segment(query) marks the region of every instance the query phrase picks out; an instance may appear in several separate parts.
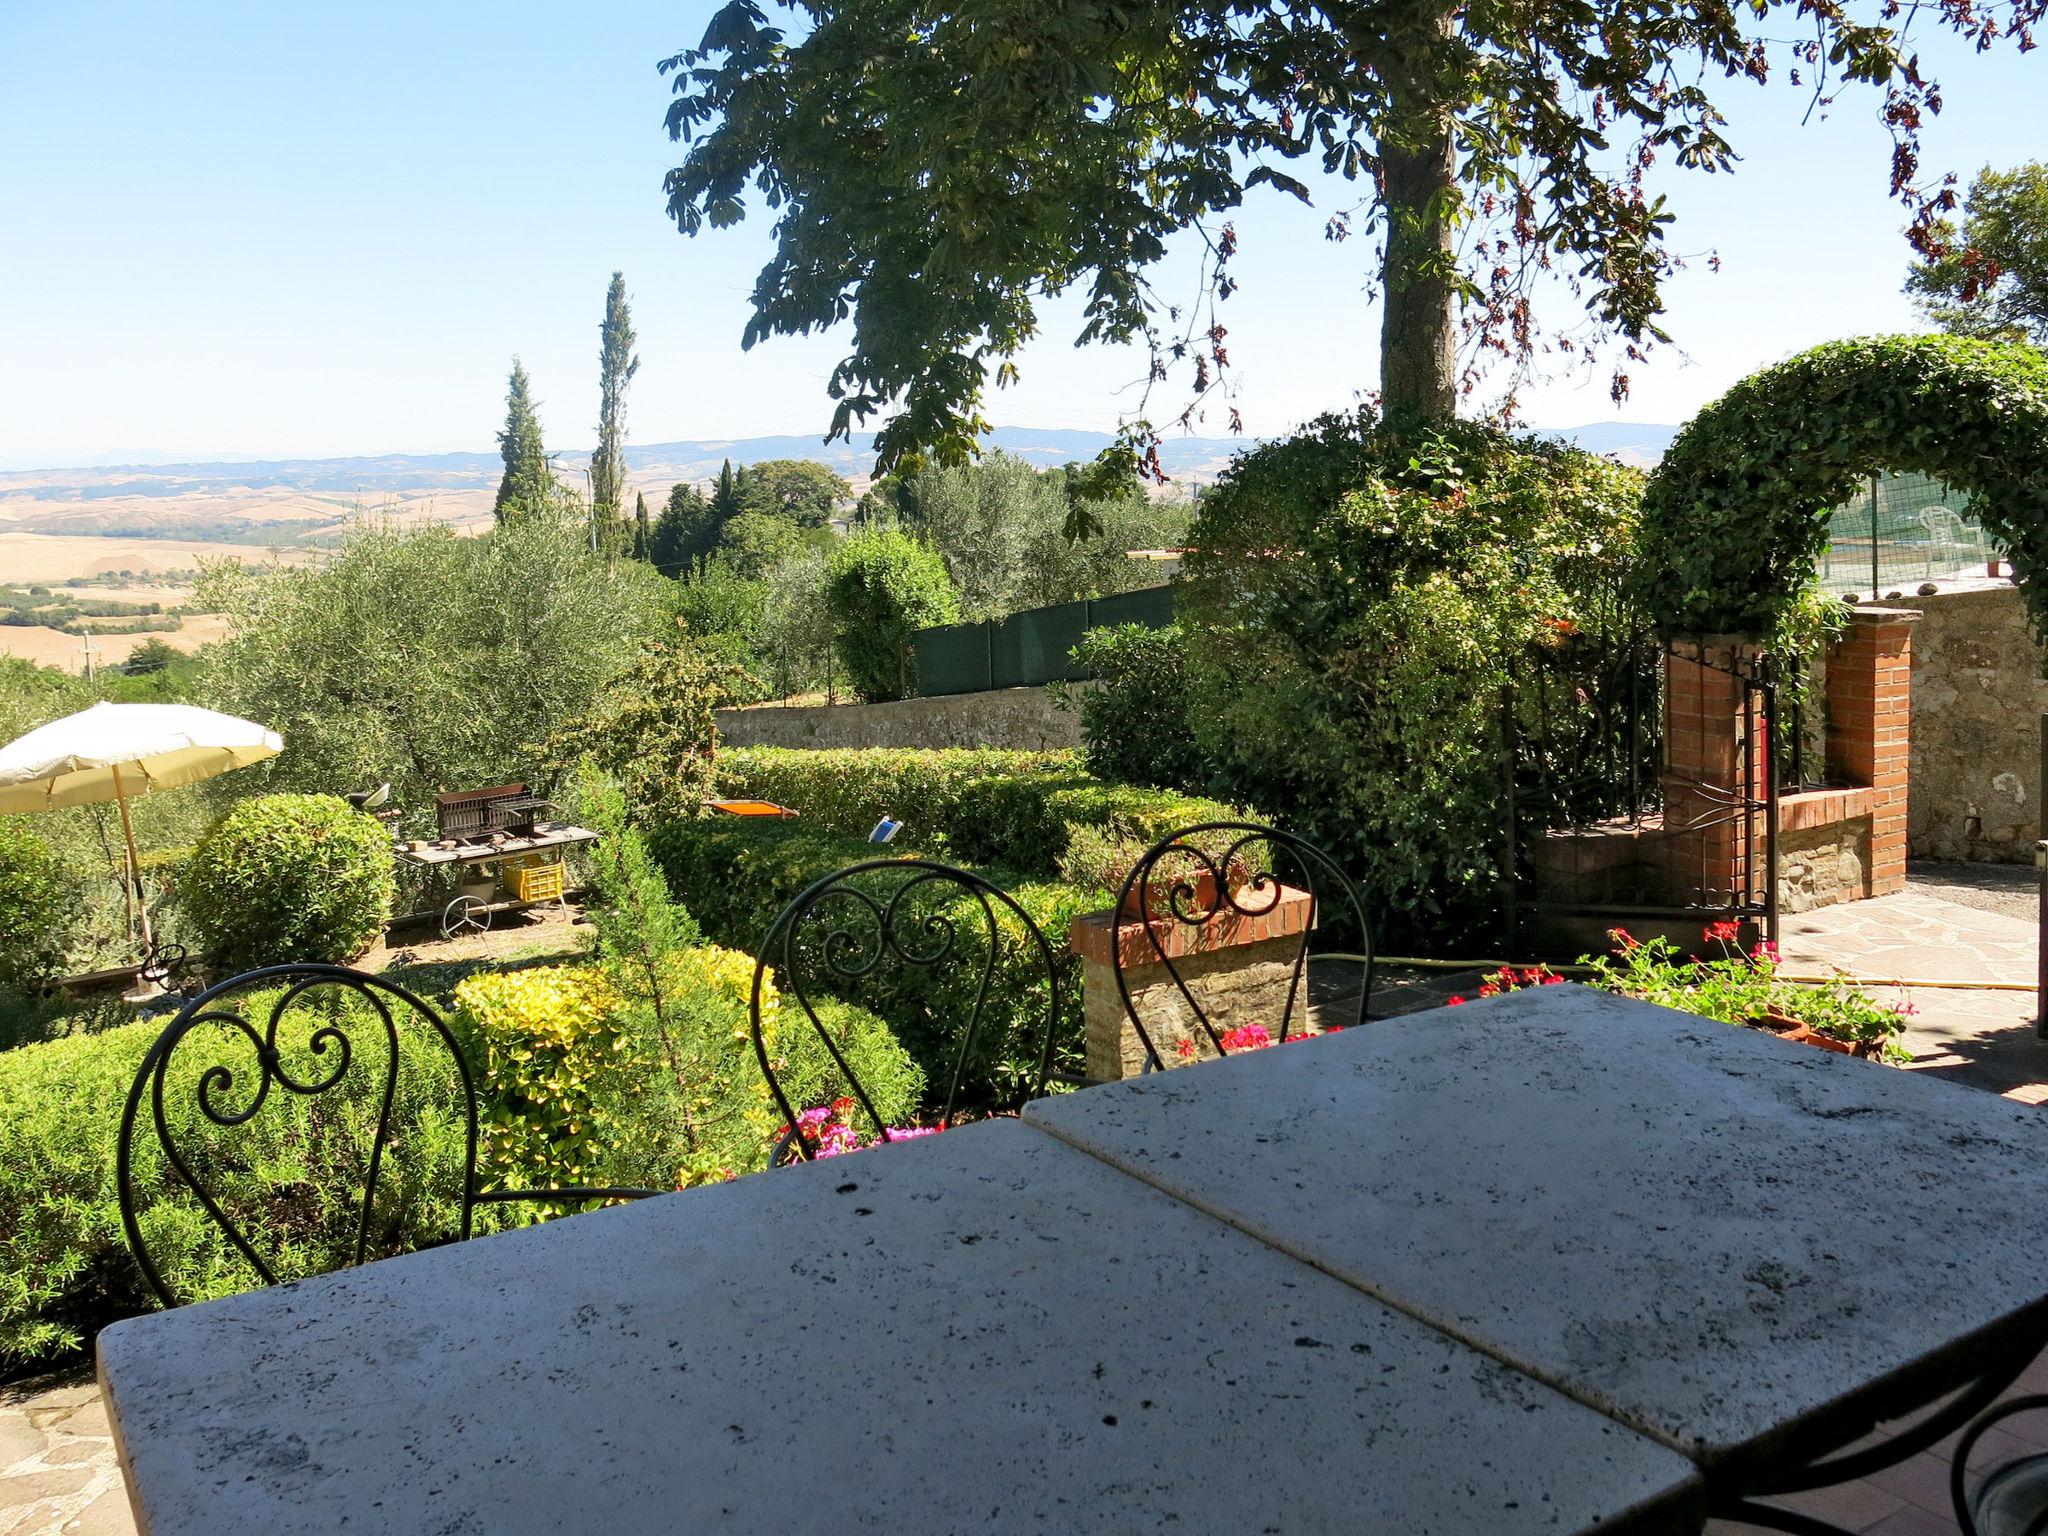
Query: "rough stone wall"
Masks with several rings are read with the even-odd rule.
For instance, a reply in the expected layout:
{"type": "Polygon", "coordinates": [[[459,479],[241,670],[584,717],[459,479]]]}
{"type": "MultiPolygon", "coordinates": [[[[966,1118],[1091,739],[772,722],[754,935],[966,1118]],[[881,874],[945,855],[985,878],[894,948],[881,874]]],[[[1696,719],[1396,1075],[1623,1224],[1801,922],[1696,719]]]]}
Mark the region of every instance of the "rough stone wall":
{"type": "Polygon", "coordinates": [[[1867,815],[1795,830],[1780,830],[1777,849],[1778,891],[1782,912],[1797,913],[1842,902],[1864,899],[1868,890],[1872,817],[1867,815]]]}
{"type": "Polygon", "coordinates": [[[2031,633],[2021,592],[2008,581],[1912,598],[1924,616],[1914,633],[1908,847],[1913,856],[1991,862],[2030,862],[2039,836],[2040,716],[2048,707],[2048,682],[2043,681],[2043,650],[2031,633]]]}
{"type": "MultiPolygon", "coordinates": [[[[1300,938],[1285,936],[1179,958],[1178,970],[1219,1034],[1240,1026],[1258,1023],[1278,1038],[1300,938]]],[[[1092,1081],[1112,1081],[1141,1074],[1147,1065],[1143,1044],[1126,1017],[1111,965],[1088,958],[1083,964],[1086,1070],[1092,1081]]],[[[1214,1047],[1163,965],[1148,965],[1125,970],[1133,1002],[1168,1067],[1216,1056],[1214,1047]],[[1193,1041],[1192,1055],[1180,1056],[1181,1041],[1193,1041]]],[[[1308,1015],[1305,979],[1296,992],[1288,1036],[1315,1030],[1308,1015]]]]}
{"type": "Polygon", "coordinates": [[[727,745],[805,748],[922,748],[985,747],[1024,750],[1055,750],[1080,746],[1079,712],[1056,709],[1044,687],[1028,687],[863,705],[799,707],[765,706],[717,711],[716,724],[727,745]]]}

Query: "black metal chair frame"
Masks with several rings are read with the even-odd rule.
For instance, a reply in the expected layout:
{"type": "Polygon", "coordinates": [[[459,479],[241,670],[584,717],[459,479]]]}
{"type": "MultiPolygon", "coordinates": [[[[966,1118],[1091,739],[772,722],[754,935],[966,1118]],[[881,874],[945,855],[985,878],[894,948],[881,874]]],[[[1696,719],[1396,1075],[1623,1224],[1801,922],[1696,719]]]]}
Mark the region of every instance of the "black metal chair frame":
{"type": "MultiPolygon", "coordinates": [[[[1307,966],[1311,937],[1328,907],[1324,887],[1348,907],[1359,928],[1363,973],[1355,1025],[1368,1020],[1373,971],[1371,926],[1356,884],[1328,853],[1297,834],[1251,821],[1214,821],[1178,829],[1149,848],[1125,878],[1117,902],[1118,924],[1141,923],[1155,964],[1162,965],[1219,1056],[1231,1054],[1208,1011],[1197,998],[1163,938],[1173,923],[1197,928],[1225,913],[1252,918],[1272,912],[1283,898],[1289,872],[1304,882],[1311,906],[1293,960],[1277,1043],[1287,1040],[1307,966]],[[1229,879],[1242,854],[1258,846],[1292,856],[1294,871],[1262,869],[1235,889],[1229,879]],[[1196,884],[1197,875],[1207,875],[1213,890],[1206,898],[1196,884]],[[1154,877],[1164,874],[1164,890],[1155,888],[1154,877]],[[1217,854],[1193,839],[1222,847],[1217,854]],[[1120,916],[1135,909],[1137,918],[1120,916]]],[[[1123,943],[1111,943],[1115,978],[1123,1008],[1147,1053],[1149,1071],[1167,1067],[1130,992],[1123,943]]]]}
{"type": "MultiPolygon", "coordinates": [[[[1830,1487],[1860,1479],[1929,1449],[1960,1428],[1971,1426],[1953,1451],[1951,1493],[1964,1533],[1973,1531],[1964,1504],[1963,1474],[1969,1451],[1985,1426],[2030,1405],[2048,1406],[2048,1398],[2019,1399],[1985,1413],[2013,1384],[2048,1340],[2037,1336],[1902,1428],[1871,1444],[1833,1450],[1813,1458],[1774,1468],[1730,1468],[1717,1479],[1710,1475],[1707,1505],[1708,1518],[1794,1536],[1853,1536],[1844,1527],[1805,1513],[1761,1503],[1762,1499],[1830,1487]]],[[[2048,1521],[2034,1530],[2048,1530],[2048,1521]]]]}
{"type": "Polygon", "coordinates": [[[971,871],[924,859],[878,859],[859,862],[815,881],[796,896],[772,922],[759,948],[750,1004],[752,1038],[760,1067],[789,1131],[770,1156],[771,1167],[816,1155],[798,1132],[799,1108],[791,1102],[774,1070],[763,1031],[764,986],[771,970],[823,1043],[881,1141],[891,1140],[888,1126],[819,1016],[795,946],[812,932],[805,924],[826,924],[820,940],[824,970],[845,981],[856,981],[887,960],[930,969],[954,957],[962,937],[958,923],[941,913],[916,914],[904,904],[911,896],[949,887],[976,898],[989,948],[981,966],[973,1008],[952,1061],[939,1128],[949,1128],[957,1111],[961,1079],[984,1024],[989,991],[1002,941],[996,910],[1001,907],[1015,917],[1044,965],[1048,994],[1036,1073],[1019,1103],[1044,1095],[1050,1076],[1060,1000],[1059,977],[1053,949],[1035,922],[1008,893],[971,871]],[[903,878],[884,898],[851,882],[893,875],[903,878]],[[841,926],[831,926],[834,911],[843,908],[847,915],[841,926]]]}
{"type": "MultiPolygon", "coordinates": [[[[1950,1469],[1950,1491],[1952,1507],[1962,1536],[1981,1536],[1971,1506],[1967,1482],[1968,1458],[1984,1432],[2004,1420],[2022,1413],[2048,1410],[2048,1395],[2035,1394],[2020,1397],[1999,1404],[1973,1422],[1954,1447],[1950,1469]]],[[[2020,1536],[2041,1536],[2048,1531],[2048,1508],[2044,1508],[2025,1528],[2020,1536]]]]}
{"type": "Polygon", "coordinates": [[[573,1187],[544,1190],[484,1191],[477,1188],[478,1115],[473,1075],[459,1043],[437,1011],[407,988],[336,964],[287,964],[259,969],[222,981],[190,1000],[156,1038],[141,1062],[124,1107],[118,1134],[116,1165],[118,1203],[130,1248],[149,1287],[167,1308],[181,1304],[151,1256],[141,1230],[133,1174],[133,1146],[147,1096],[149,1125],[169,1166],[265,1284],[278,1284],[278,1277],[179,1150],[165,1114],[165,1078],[173,1053],[197,1026],[223,1024],[250,1046],[256,1069],[248,1103],[239,1108],[222,1107],[219,1097],[236,1089],[238,1069],[217,1061],[201,1074],[195,1092],[201,1114],[226,1130],[253,1121],[275,1087],[299,1097],[315,1097],[337,1087],[348,1075],[356,1054],[346,1023],[330,1020],[313,1031],[307,1046],[316,1059],[334,1053],[333,1065],[322,1075],[298,1078],[285,1068],[276,1044],[280,1023],[295,1004],[331,987],[367,1002],[381,1024],[387,1057],[356,1227],[353,1264],[364,1264],[398,1082],[399,1034],[392,1004],[403,1005],[424,1021],[454,1061],[460,1081],[465,1144],[459,1239],[470,1238],[475,1206],[526,1201],[560,1204],[647,1197],[665,1191],[620,1187],[573,1187]],[[282,987],[260,1029],[243,1017],[232,994],[282,987]]]}

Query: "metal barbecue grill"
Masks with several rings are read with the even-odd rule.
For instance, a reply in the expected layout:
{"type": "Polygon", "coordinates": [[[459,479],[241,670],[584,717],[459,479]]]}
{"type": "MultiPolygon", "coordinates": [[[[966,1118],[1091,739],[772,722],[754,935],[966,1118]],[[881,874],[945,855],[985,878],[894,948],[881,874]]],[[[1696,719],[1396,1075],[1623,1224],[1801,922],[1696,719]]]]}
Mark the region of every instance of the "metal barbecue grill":
{"type": "Polygon", "coordinates": [[[487,930],[498,913],[528,908],[545,901],[565,905],[566,877],[562,860],[565,849],[598,841],[598,833],[560,821],[553,803],[530,794],[526,785],[512,784],[435,796],[437,839],[401,841],[392,848],[395,859],[439,876],[438,906],[416,916],[436,916],[444,938],[487,930]]]}

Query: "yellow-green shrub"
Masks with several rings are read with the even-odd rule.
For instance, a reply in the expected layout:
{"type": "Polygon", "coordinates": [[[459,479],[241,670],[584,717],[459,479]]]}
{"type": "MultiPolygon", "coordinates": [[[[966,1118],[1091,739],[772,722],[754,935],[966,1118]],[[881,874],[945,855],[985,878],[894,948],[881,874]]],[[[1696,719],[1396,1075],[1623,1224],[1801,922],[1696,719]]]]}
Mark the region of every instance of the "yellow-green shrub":
{"type": "MultiPolygon", "coordinates": [[[[747,954],[706,945],[681,951],[666,961],[657,1007],[624,998],[597,966],[577,965],[473,976],[456,988],[454,1021],[478,1070],[483,1130],[480,1164],[485,1188],[616,1185],[681,1188],[762,1168],[780,1124],[752,1049],[748,1008],[755,962],[747,954]]],[[[820,1009],[822,1020],[876,1102],[900,1121],[910,1118],[923,1089],[923,1077],[877,1017],[832,1000],[820,1009]]],[[[763,1032],[788,1090],[805,1103],[828,1101],[846,1088],[816,1033],[770,984],[763,1032]]]]}

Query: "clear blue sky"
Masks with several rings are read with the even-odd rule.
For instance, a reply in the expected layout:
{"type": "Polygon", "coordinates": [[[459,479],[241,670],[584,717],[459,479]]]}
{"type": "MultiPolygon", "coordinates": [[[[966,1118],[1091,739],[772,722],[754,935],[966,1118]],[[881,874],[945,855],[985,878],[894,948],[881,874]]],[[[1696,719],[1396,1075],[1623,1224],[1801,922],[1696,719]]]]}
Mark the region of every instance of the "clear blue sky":
{"type": "MultiPolygon", "coordinates": [[[[637,441],[823,430],[832,339],[781,340],[740,352],[746,293],[766,247],[765,223],[684,240],[665,219],[660,179],[676,155],[660,125],[669,90],[655,62],[698,39],[712,4],[394,3],[14,3],[0,15],[0,463],[146,449],[271,456],[490,448],[510,355],[520,352],[534,377],[551,447],[581,448],[594,436],[596,327],[610,270],[626,271],[645,361],[630,399],[637,441]]],[[[1733,177],[1667,176],[1680,219],[1676,248],[1722,255],[1718,276],[1701,263],[1672,286],[1670,326],[1680,344],[1637,372],[1634,399],[1616,412],[1599,377],[1562,379],[1526,397],[1531,422],[1680,421],[1748,370],[1827,337],[1916,326],[1899,287],[1907,256],[1886,190],[1887,148],[1869,93],[1847,93],[1829,120],[1801,128],[1802,91],[1726,84],[1733,136],[1747,160],[1733,177]]],[[[1240,216],[1242,292],[1225,307],[1248,428],[1265,434],[1347,401],[1374,374],[1377,315],[1360,294],[1363,244],[1334,248],[1319,238],[1323,215],[1262,191],[1240,216]]],[[[1932,41],[1925,50],[1948,101],[1928,135],[1928,161],[1965,171],[2043,154],[2048,54],[1975,56],[1932,41]]],[[[1071,348],[1072,308],[1049,313],[1044,336],[1022,360],[1023,384],[993,399],[990,415],[1001,424],[1109,428],[1129,402],[1134,358],[1071,348]]]]}

